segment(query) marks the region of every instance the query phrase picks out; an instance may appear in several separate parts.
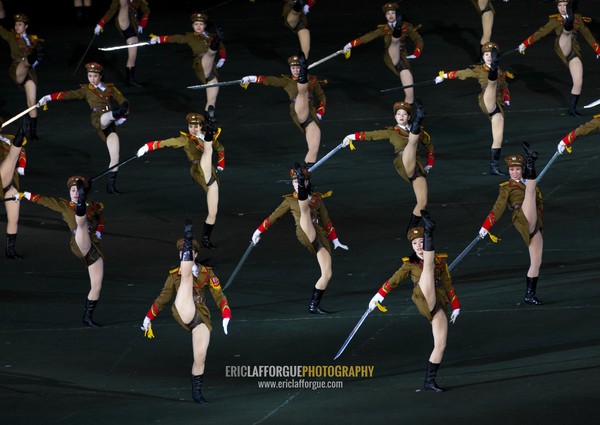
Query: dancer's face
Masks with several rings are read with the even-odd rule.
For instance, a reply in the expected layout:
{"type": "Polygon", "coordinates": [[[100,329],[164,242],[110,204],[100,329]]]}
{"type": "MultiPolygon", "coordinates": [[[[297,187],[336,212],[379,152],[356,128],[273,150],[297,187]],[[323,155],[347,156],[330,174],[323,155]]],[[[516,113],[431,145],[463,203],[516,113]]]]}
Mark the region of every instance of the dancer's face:
{"type": "Polygon", "coordinates": [[[518,166],[513,166],[508,168],[509,174],[511,178],[512,179],[517,180],[521,180],[522,176],[522,167],[518,166]]]}
{"type": "Polygon", "coordinates": [[[292,181],[292,184],[294,188],[294,190],[297,194],[298,190],[298,180],[294,178],[292,181]]]}
{"type": "Polygon", "coordinates": [[[566,2],[561,2],[557,4],[557,8],[559,13],[564,16],[565,15],[567,14],[567,8],[568,2],[564,1],[566,2]]]}
{"type": "Polygon", "coordinates": [[[200,132],[201,126],[200,124],[193,123],[189,123],[191,124],[188,124],[188,129],[190,134],[196,137],[198,137],[200,136],[200,132]]]}
{"type": "Polygon", "coordinates": [[[69,193],[71,201],[76,203],[78,199],[79,195],[78,193],[77,186],[74,185],[69,188],[69,193]]]}
{"type": "Polygon", "coordinates": [[[492,61],[491,52],[485,52],[483,55],[483,60],[486,65],[490,66],[492,61]]]}
{"type": "Polygon", "coordinates": [[[405,126],[407,125],[410,117],[406,110],[402,109],[400,109],[396,112],[395,117],[396,121],[398,125],[405,126]]]}
{"type": "Polygon", "coordinates": [[[21,21],[16,21],[15,24],[14,28],[16,33],[21,35],[22,34],[26,33],[26,28],[27,30],[28,25],[21,21]]]}
{"type": "Polygon", "coordinates": [[[100,83],[101,79],[101,74],[100,74],[96,72],[88,72],[87,76],[88,78],[89,83],[90,83],[96,86],[100,83]]]}
{"type": "Polygon", "coordinates": [[[411,241],[412,247],[417,256],[422,259],[423,257],[423,238],[416,238],[411,241]]]}
{"type": "Polygon", "coordinates": [[[396,20],[396,11],[392,10],[390,10],[386,12],[385,16],[388,23],[394,23],[396,20]]]}
{"type": "Polygon", "coordinates": [[[203,21],[194,21],[192,25],[195,33],[202,33],[205,31],[206,27],[206,23],[203,21]]]}
{"type": "Polygon", "coordinates": [[[298,78],[300,70],[300,66],[298,65],[294,65],[290,66],[290,71],[293,77],[298,78]]]}

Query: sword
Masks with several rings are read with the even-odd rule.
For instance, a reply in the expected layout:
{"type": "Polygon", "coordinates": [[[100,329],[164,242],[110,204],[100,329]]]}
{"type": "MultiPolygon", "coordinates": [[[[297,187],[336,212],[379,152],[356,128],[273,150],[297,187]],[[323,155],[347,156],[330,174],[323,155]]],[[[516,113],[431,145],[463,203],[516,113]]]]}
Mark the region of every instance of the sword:
{"type": "MultiPolygon", "coordinates": [[[[344,147],[342,142],[333,149],[318,161],[309,168],[308,171],[311,172],[318,168],[320,166],[325,162],[332,156],[337,152],[344,147]]],[[[351,150],[355,149],[351,142],[350,146],[351,150]]]]}
{"type": "Polygon", "coordinates": [[[371,311],[368,307],[366,311],[365,311],[360,319],[354,328],[351,332],[342,346],[334,358],[334,360],[335,360],[340,357],[343,352],[346,348],[358,330],[367,317],[371,312],[371,311]]]}
{"type": "Polygon", "coordinates": [[[39,106],[40,105],[36,104],[32,106],[21,112],[3,123],[1,128],[3,128],[15,121],[24,115],[25,115],[31,111],[39,107],[39,106]]]}
{"type": "Polygon", "coordinates": [[[547,164],[545,166],[537,177],[536,182],[538,184],[553,163],[561,154],[561,153],[557,151],[554,154],[547,164]]]}
{"type": "Polygon", "coordinates": [[[105,51],[110,51],[124,49],[135,47],[145,46],[151,44],[148,42],[137,42],[139,43],[127,44],[129,45],[124,45],[109,47],[99,47],[98,50],[105,51]]]}
{"type": "Polygon", "coordinates": [[[250,242],[250,243],[238,264],[232,273],[227,282],[223,288],[223,290],[226,290],[232,283],[234,279],[243,265],[251,251],[256,245],[252,242],[250,242]]]}
{"type": "Polygon", "coordinates": [[[138,158],[137,154],[125,160],[120,162],[117,164],[110,167],[101,173],[90,179],[90,183],[105,175],[109,173],[110,171],[131,161],[134,159],[138,158]]]}
{"type": "Polygon", "coordinates": [[[196,90],[200,89],[204,89],[213,87],[217,87],[233,85],[241,84],[243,80],[234,80],[230,81],[220,82],[200,85],[195,85],[189,86],[186,88],[196,90]]]}
{"type": "Polygon", "coordinates": [[[589,104],[584,106],[584,108],[591,108],[598,105],[599,103],[600,105],[600,99],[597,100],[589,104]]]}
{"type": "Polygon", "coordinates": [[[308,66],[308,70],[319,65],[339,55],[344,54],[347,60],[349,58],[350,54],[350,52],[346,53],[342,50],[339,50],[313,63],[308,66]]]}
{"type": "Polygon", "coordinates": [[[433,80],[428,80],[421,82],[392,88],[384,89],[380,90],[381,93],[383,93],[395,91],[413,87],[417,86],[430,84],[435,83],[435,79],[433,80]]]}
{"type": "Polygon", "coordinates": [[[466,256],[479,241],[483,239],[481,236],[477,235],[473,240],[459,255],[450,265],[447,270],[450,271],[466,256]]]}
{"type": "Polygon", "coordinates": [[[95,39],[96,35],[95,32],[83,55],[79,61],[76,68],[72,75],[75,75],[84,59],[88,52],[95,39]]]}

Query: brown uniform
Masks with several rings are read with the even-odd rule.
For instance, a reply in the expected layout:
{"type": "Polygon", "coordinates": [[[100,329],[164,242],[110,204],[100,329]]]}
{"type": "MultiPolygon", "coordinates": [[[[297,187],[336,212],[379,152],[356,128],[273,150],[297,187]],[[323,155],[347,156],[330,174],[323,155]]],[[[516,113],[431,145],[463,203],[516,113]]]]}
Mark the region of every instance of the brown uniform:
{"type": "MultiPolygon", "coordinates": [[[[529,230],[529,224],[521,208],[523,202],[525,197],[525,183],[511,179],[508,181],[500,184],[498,197],[492,209],[484,221],[485,222],[481,225],[489,231],[494,224],[498,221],[504,212],[507,206],[512,210],[512,222],[516,229],[521,235],[526,245],[529,246],[531,237],[529,230]]],[[[537,222],[535,227],[543,234],[543,224],[542,220],[543,206],[543,202],[541,191],[536,187],[537,222]]]]}
{"type": "MultiPolygon", "coordinates": [[[[76,203],[60,198],[58,199],[31,193],[30,201],[44,206],[61,214],[64,222],[68,225],[71,235],[70,247],[73,254],[84,261],[88,266],[94,263],[86,262],[86,256],[80,250],[75,240],[75,233],[77,226],[75,215],[76,203]]],[[[105,258],[100,246],[100,241],[96,236],[95,232],[103,233],[105,222],[103,212],[105,206],[101,203],[95,202],[87,200],[86,205],[86,215],[91,242],[93,247],[90,251],[95,248],[100,258],[105,258]]]]}
{"type": "Polygon", "coordinates": [[[421,36],[417,31],[420,26],[415,27],[411,24],[406,22],[402,24],[402,32],[400,38],[400,60],[398,64],[394,65],[388,51],[392,41],[392,36],[393,28],[388,24],[378,25],[377,29],[362,36],[350,42],[353,47],[368,43],[379,38],[383,38],[384,44],[384,62],[398,77],[401,70],[409,70],[412,74],[412,68],[407,58],[406,37],[410,38],[414,44],[415,48],[412,54],[419,58],[423,48],[423,40],[421,36]]]}
{"type": "MultiPolygon", "coordinates": [[[[101,124],[101,116],[115,107],[122,104],[127,100],[117,88],[112,83],[102,83],[106,90],[102,90],[89,84],[81,84],[79,89],[73,90],[56,92],[50,95],[52,101],[75,100],[86,100],[91,110],[91,122],[93,126],[97,131],[102,140],[106,142],[106,129],[102,131],[101,124]]],[[[116,132],[116,127],[113,122],[109,127],[111,130],[116,132]]]]}
{"type": "MultiPolygon", "coordinates": [[[[355,133],[356,140],[389,140],[390,144],[393,145],[395,154],[394,165],[399,175],[407,182],[411,184],[411,179],[406,173],[402,160],[402,154],[408,143],[409,131],[398,126],[393,127],[388,127],[384,130],[380,130],[355,133]]],[[[419,137],[419,141],[427,151],[427,165],[433,165],[434,153],[434,148],[428,133],[422,130],[419,137]]],[[[422,163],[418,151],[417,156],[415,174],[412,179],[419,176],[425,177],[426,173],[422,163]]]]}
{"type": "MultiPolygon", "coordinates": [[[[8,30],[0,25],[0,37],[4,39],[8,44],[10,49],[12,61],[9,71],[10,78],[16,83],[16,71],[19,63],[26,60],[29,55],[40,46],[43,40],[34,35],[27,34],[26,37],[18,34],[13,30],[8,30]]],[[[23,83],[17,85],[22,89],[24,89],[24,83],[28,80],[32,80],[37,86],[38,82],[37,75],[33,67],[29,67],[28,73],[23,83]]]]}
{"type": "MultiPolygon", "coordinates": [[[[412,299],[421,314],[431,322],[432,320],[432,315],[427,302],[418,283],[420,279],[423,269],[423,260],[414,254],[409,257],[404,257],[402,266],[395,272],[393,276],[384,283],[378,292],[384,297],[388,295],[391,291],[398,287],[401,282],[410,277],[414,285],[413,290],[412,299]]],[[[442,310],[447,316],[447,306],[449,302],[454,310],[460,308],[459,300],[456,295],[448,269],[447,262],[447,254],[436,254],[434,271],[436,298],[442,310]]]]}
{"type": "MultiPolygon", "coordinates": [[[[204,151],[204,141],[181,131],[179,137],[155,141],[147,143],[148,149],[150,151],[167,147],[174,148],[183,148],[190,163],[190,175],[207,193],[208,189],[208,185],[200,164],[200,160],[204,151]]],[[[213,138],[213,148],[217,153],[217,166],[221,168],[225,168],[225,158],[224,147],[218,140],[221,131],[220,127],[213,138]]],[[[219,185],[220,183],[215,166],[212,166],[212,175],[211,182],[216,181],[219,185]]]]}
{"type": "MultiPolygon", "coordinates": [[[[488,112],[483,99],[485,90],[489,82],[488,78],[489,68],[486,64],[477,64],[469,67],[468,69],[453,71],[447,73],[448,79],[456,79],[465,80],[469,78],[477,79],[481,87],[481,92],[478,97],[478,103],[482,111],[486,116],[490,117],[490,113],[488,112]]],[[[500,113],[504,116],[504,102],[510,102],[510,92],[508,88],[508,84],[506,78],[512,78],[512,75],[498,68],[496,103],[500,113]]]]}
{"type": "Polygon", "coordinates": [[[594,132],[600,131],[600,114],[593,116],[593,119],[581,125],[574,130],[567,134],[562,140],[565,144],[569,145],[578,137],[587,135],[594,132]]]}
{"type": "MultiPolygon", "coordinates": [[[[174,303],[172,306],[172,314],[176,321],[185,329],[189,331],[201,323],[204,323],[211,332],[212,330],[212,324],[210,318],[210,312],[206,304],[205,290],[207,286],[223,317],[231,317],[230,309],[228,305],[228,301],[223,292],[218,279],[214,274],[211,268],[200,265],[198,276],[193,276],[193,286],[194,302],[196,310],[196,314],[190,326],[182,321],[174,303]]],[[[166,280],[160,294],[156,299],[147,314],[147,318],[153,319],[163,310],[174,297],[180,286],[181,280],[181,276],[178,268],[170,271],[169,275],[166,280]]]]}
{"type": "Polygon", "coordinates": [[[305,126],[313,120],[320,128],[320,120],[317,116],[317,113],[323,115],[326,107],[326,96],[316,76],[309,76],[308,86],[309,106],[309,113],[310,117],[306,123],[300,123],[296,113],[294,105],[298,94],[297,79],[290,75],[282,75],[281,77],[269,76],[257,76],[257,83],[267,86],[279,87],[284,89],[289,96],[290,104],[290,115],[292,119],[301,132],[305,133],[305,126]]]}
{"type": "Polygon", "coordinates": [[[540,39],[553,32],[556,36],[554,46],[554,50],[563,63],[568,66],[568,62],[576,56],[581,60],[580,46],[577,38],[577,34],[581,34],[585,40],[592,48],[595,51],[596,55],[600,55],[600,46],[584,23],[592,20],[589,18],[585,18],[576,12],[574,22],[574,26],[571,37],[572,46],[572,50],[566,58],[559,45],[560,36],[562,33],[565,20],[560,14],[550,15],[547,23],[541,27],[532,35],[522,42],[527,47],[531,45],[540,39]]]}
{"type": "MultiPolygon", "coordinates": [[[[13,135],[4,135],[0,134],[0,163],[2,163],[8,155],[10,151],[14,137],[13,135]]],[[[15,168],[15,170],[12,181],[3,183],[0,176],[0,187],[2,198],[5,192],[13,185],[19,191],[19,175],[15,168]]],[[[26,162],[26,154],[24,148],[22,148],[17,161],[17,167],[25,168],[26,162]]]]}
{"type": "MultiPolygon", "coordinates": [[[[182,35],[175,35],[159,36],[159,43],[165,43],[186,44],[192,49],[193,59],[193,69],[201,84],[205,84],[215,78],[219,78],[215,62],[213,64],[212,70],[210,75],[205,75],[203,69],[201,59],[208,51],[211,43],[216,36],[217,35],[205,32],[200,34],[193,32],[189,32],[182,35]]],[[[217,55],[221,59],[226,59],[226,52],[224,44],[221,41],[217,55]]]]}
{"type": "MultiPolygon", "coordinates": [[[[137,35],[138,32],[138,26],[145,28],[148,22],[150,11],[148,4],[146,0],[129,0],[128,10],[130,25],[137,35]],[[142,15],[138,20],[138,18],[140,11],[142,15]]],[[[99,26],[104,27],[106,23],[110,21],[120,9],[120,4],[119,0],[113,0],[108,10],[98,23],[99,26]]],[[[115,24],[118,31],[122,37],[127,38],[119,26],[118,19],[115,19],[115,24]]]]}
{"type": "Polygon", "coordinates": [[[300,225],[300,219],[301,213],[298,198],[296,193],[284,195],[282,203],[278,206],[268,218],[262,222],[258,229],[262,232],[266,231],[282,217],[290,211],[293,216],[295,221],[296,231],[296,235],[300,243],[311,252],[316,254],[319,249],[314,246],[325,248],[331,255],[331,247],[328,241],[332,241],[338,237],[329,217],[323,201],[324,194],[313,192],[309,200],[312,222],[316,232],[316,239],[312,244],[300,225]]]}

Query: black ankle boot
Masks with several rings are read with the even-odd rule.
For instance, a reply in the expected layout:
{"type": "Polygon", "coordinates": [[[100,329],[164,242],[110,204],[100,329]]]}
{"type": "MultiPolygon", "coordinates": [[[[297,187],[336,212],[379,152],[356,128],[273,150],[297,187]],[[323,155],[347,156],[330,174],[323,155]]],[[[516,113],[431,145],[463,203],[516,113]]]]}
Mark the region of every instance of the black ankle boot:
{"type": "Polygon", "coordinates": [[[396,22],[392,33],[392,37],[395,38],[400,38],[402,34],[402,27],[403,25],[402,16],[397,10],[396,13],[396,22]]]}
{"type": "MultiPolygon", "coordinates": [[[[574,11],[574,7],[573,3],[569,3],[566,9],[567,11],[567,17],[563,26],[564,31],[569,32],[571,32],[574,28],[574,22],[575,18],[574,11]]],[[[576,2],[574,2],[575,4],[575,9],[576,7],[576,2]]]]}
{"type": "Polygon", "coordinates": [[[437,373],[440,364],[436,364],[429,361],[427,366],[425,378],[424,382],[424,386],[425,390],[437,392],[443,392],[444,390],[438,386],[435,380],[437,373]]]}
{"type": "Polygon", "coordinates": [[[29,122],[25,125],[29,127],[29,131],[28,135],[26,132],[26,134],[30,140],[38,140],[39,138],[37,132],[37,124],[38,118],[36,117],[33,118],[29,117],[28,121],[29,122]]]}
{"type": "Polygon", "coordinates": [[[421,216],[423,220],[424,226],[424,230],[423,251],[435,251],[433,240],[433,231],[435,228],[435,222],[431,218],[428,211],[424,210],[421,210],[421,216]]]}
{"type": "Polygon", "coordinates": [[[113,109],[112,111],[112,115],[115,120],[117,120],[121,118],[127,118],[128,114],[129,105],[127,101],[126,101],[117,109],[113,109]]]}
{"type": "Polygon", "coordinates": [[[23,128],[23,124],[17,131],[14,138],[12,142],[12,145],[16,147],[22,147],[25,136],[25,132],[23,128]]]}
{"type": "Polygon", "coordinates": [[[417,216],[411,213],[411,217],[408,224],[406,231],[407,235],[408,233],[408,231],[413,228],[418,226],[420,222],[421,218],[420,216],[417,216]]]}
{"type": "Polygon", "coordinates": [[[415,99],[413,106],[413,112],[411,118],[411,126],[410,130],[411,134],[418,135],[420,131],[422,123],[426,115],[424,107],[422,101],[419,99],[415,99]]]}
{"type": "Polygon", "coordinates": [[[307,60],[304,54],[302,52],[298,54],[299,62],[300,69],[298,79],[298,83],[303,84],[307,84],[308,82],[308,65],[307,60]]]}
{"type": "Polygon", "coordinates": [[[498,61],[499,57],[498,52],[496,48],[492,48],[491,53],[491,60],[490,69],[488,73],[488,80],[491,81],[496,81],[498,77],[498,61]]]}
{"type": "Polygon", "coordinates": [[[213,141],[214,135],[218,130],[215,107],[213,105],[209,105],[207,110],[205,112],[205,141],[213,141]]]}
{"type": "Polygon", "coordinates": [[[215,224],[209,224],[205,222],[204,224],[203,235],[201,241],[202,246],[205,248],[212,250],[216,249],[216,246],[212,243],[210,239],[214,225],[215,224]]]}
{"type": "Polygon", "coordinates": [[[526,293],[524,299],[524,303],[532,305],[543,305],[544,303],[535,296],[536,292],[538,277],[526,277],[526,293]]]}
{"type": "Polygon", "coordinates": [[[298,200],[300,201],[307,200],[310,194],[310,190],[309,186],[310,184],[307,179],[303,169],[297,161],[293,166],[295,171],[298,184],[298,200]]]}
{"type": "Polygon", "coordinates": [[[536,178],[535,162],[538,156],[537,152],[530,148],[530,145],[526,142],[521,142],[526,154],[525,161],[525,166],[523,172],[523,178],[527,180],[535,180],[536,178]]]}
{"type": "Polygon", "coordinates": [[[203,383],[203,374],[201,375],[192,375],[191,381],[192,383],[192,396],[194,400],[195,401],[200,404],[208,403],[207,402],[207,401],[203,396],[201,392],[201,390],[203,383]]]}
{"type": "Polygon", "coordinates": [[[18,260],[23,259],[23,257],[17,253],[15,247],[17,234],[8,234],[7,232],[6,237],[6,247],[5,254],[7,258],[12,259],[18,260]]]}
{"type": "Polygon", "coordinates": [[[78,195],[75,212],[76,216],[82,217],[86,216],[87,209],[86,204],[87,194],[85,190],[84,184],[81,180],[77,180],[76,184],[78,195]]]}
{"type": "Polygon", "coordinates": [[[324,315],[331,314],[330,312],[323,309],[320,306],[321,299],[325,291],[315,288],[313,290],[311,299],[309,305],[309,313],[312,314],[324,315]]]}
{"type": "Polygon", "coordinates": [[[580,117],[581,115],[577,112],[576,108],[580,95],[570,94],[570,99],[569,103],[568,114],[574,117],[580,117]]]}
{"type": "Polygon", "coordinates": [[[218,51],[220,46],[220,44],[223,40],[223,32],[221,27],[217,24],[215,24],[215,36],[211,42],[209,48],[214,51],[218,51]]]}
{"type": "Polygon", "coordinates": [[[126,74],[127,80],[126,85],[136,87],[139,88],[143,86],[137,82],[135,76],[135,66],[130,68],[126,66],[126,74]]]}
{"type": "Polygon", "coordinates": [[[501,148],[492,148],[491,150],[490,171],[490,175],[499,176],[506,176],[507,174],[500,170],[499,167],[499,162],[501,155],[501,148]]]}
{"type": "Polygon", "coordinates": [[[116,187],[117,171],[112,171],[108,173],[107,180],[107,193],[120,195],[121,193],[116,187]]]}
{"type": "Polygon", "coordinates": [[[303,11],[303,9],[306,4],[307,0],[296,0],[295,4],[293,5],[293,9],[294,11],[299,13],[303,11]]]}
{"type": "Polygon", "coordinates": [[[91,301],[93,300],[86,299],[82,320],[83,324],[89,327],[100,327],[101,325],[95,322],[92,317],[98,302],[98,300],[91,301]]]}
{"type": "Polygon", "coordinates": [[[186,219],[184,225],[184,234],[181,261],[194,261],[193,252],[193,225],[192,220],[186,219]]]}

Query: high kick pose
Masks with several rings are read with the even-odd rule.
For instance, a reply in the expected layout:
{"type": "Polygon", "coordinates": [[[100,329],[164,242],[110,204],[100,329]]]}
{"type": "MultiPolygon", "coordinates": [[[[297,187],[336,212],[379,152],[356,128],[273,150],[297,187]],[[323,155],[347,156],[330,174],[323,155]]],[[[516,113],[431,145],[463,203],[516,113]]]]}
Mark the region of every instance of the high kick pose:
{"type": "Polygon", "coordinates": [[[312,7],[316,4],[317,0],[283,0],[283,12],[282,14],[285,26],[295,33],[298,37],[300,48],[308,60],[311,44],[310,31],[308,27],[308,23],[307,16],[312,7]]]}
{"type": "Polygon", "coordinates": [[[371,311],[393,290],[409,276],[414,284],[412,299],[419,311],[431,324],[434,342],[434,346],[428,361],[424,385],[424,389],[440,393],[444,390],[438,386],[435,380],[446,346],[448,327],[447,305],[451,303],[452,313],[449,320],[453,324],[460,313],[460,305],[453,286],[446,262],[448,254],[436,254],[433,243],[433,231],[436,225],[431,219],[427,211],[423,210],[421,212],[425,227],[415,227],[408,230],[407,237],[411,243],[414,253],[409,257],[404,257],[402,266],[381,287],[371,300],[368,307],[371,311]]]}

